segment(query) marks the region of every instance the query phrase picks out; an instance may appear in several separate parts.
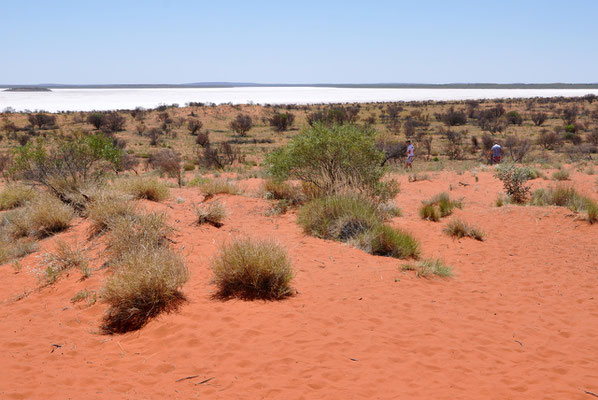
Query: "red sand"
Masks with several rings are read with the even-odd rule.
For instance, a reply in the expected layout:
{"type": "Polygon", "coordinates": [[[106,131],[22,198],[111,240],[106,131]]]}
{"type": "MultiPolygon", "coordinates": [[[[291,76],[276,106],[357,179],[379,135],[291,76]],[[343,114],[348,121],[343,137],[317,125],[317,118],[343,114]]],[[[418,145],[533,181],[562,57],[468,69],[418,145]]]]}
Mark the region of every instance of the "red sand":
{"type": "MultiPolygon", "coordinates": [[[[399,267],[404,261],[370,255],[346,245],[305,236],[296,224],[294,214],[277,217],[264,216],[269,203],[262,199],[238,196],[217,196],[231,212],[222,229],[195,226],[191,203],[202,198],[196,189],[174,190],[172,198],[183,197],[184,203],[169,202],[148,206],[167,212],[176,231],[173,238],[186,256],[192,279],[182,289],[189,299],[178,312],[162,315],[137,332],[112,336],[99,334],[98,327],[106,306],[99,302],[87,308],[68,301],[80,289],[100,290],[106,271],[95,271],[91,278],[81,282],[77,272],[16,302],[15,297],[37,287],[36,277],[25,268],[17,275],[8,263],[0,268],[0,338],[3,350],[0,354],[0,399],[188,399],[192,398],[379,399],[591,399],[589,392],[598,393],[598,227],[576,218],[568,209],[507,206],[499,209],[491,206],[502,186],[488,173],[480,173],[477,183],[471,174],[440,173],[430,174],[433,180],[409,183],[402,177],[402,191],[396,198],[405,215],[390,222],[411,231],[421,241],[424,257],[440,257],[454,268],[455,276],[450,279],[417,279],[412,272],[401,272],[399,267]],[[297,275],[292,284],[299,293],[283,302],[213,301],[209,261],[219,244],[235,235],[276,238],[288,248],[297,275]],[[464,198],[464,208],[455,214],[480,226],[488,235],[485,243],[467,239],[455,241],[442,234],[444,223],[421,221],[416,213],[421,201],[453,186],[452,196],[464,198]]],[[[73,229],[57,237],[86,246],[100,244],[85,241],[87,222],[78,220],[73,229]]],[[[596,199],[595,177],[573,173],[574,185],[596,199]]],[[[39,265],[39,253],[23,259],[22,264],[33,268],[39,265]]],[[[52,247],[56,237],[41,242],[44,249],[52,247]]],[[[536,179],[534,185],[547,186],[549,182],[536,179]]]]}

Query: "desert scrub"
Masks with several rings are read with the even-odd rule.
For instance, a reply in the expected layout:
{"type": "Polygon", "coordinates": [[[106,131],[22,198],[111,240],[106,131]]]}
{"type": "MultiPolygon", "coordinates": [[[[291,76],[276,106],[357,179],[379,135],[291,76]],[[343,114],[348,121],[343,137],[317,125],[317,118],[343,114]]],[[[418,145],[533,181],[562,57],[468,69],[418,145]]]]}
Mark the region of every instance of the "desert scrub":
{"type": "Polygon", "coordinates": [[[366,231],[358,236],[355,240],[355,246],[371,254],[376,255],[385,256],[403,259],[410,258],[419,258],[420,252],[418,242],[410,234],[399,229],[396,229],[386,225],[380,224],[374,228],[366,231]]]}
{"type": "Polygon", "coordinates": [[[503,186],[507,195],[508,195],[512,202],[520,204],[526,202],[529,192],[531,187],[524,184],[534,176],[529,167],[518,167],[513,164],[508,165],[504,164],[497,167],[494,176],[503,182],[503,186]]]}
{"type": "Polygon", "coordinates": [[[36,194],[32,188],[23,185],[17,184],[8,184],[0,193],[0,211],[12,209],[23,206],[34,198],[36,194]]]}
{"type": "Polygon", "coordinates": [[[89,267],[89,260],[84,251],[76,247],[69,245],[65,242],[61,240],[56,242],[56,247],[54,252],[49,252],[43,255],[43,262],[46,266],[43,272],[40,276],[41,283],[45,286],[53,284],[62,274],[72,269],[78,269],[81,273],[83,278],[88,278],[91,274],[89,267]]]}
{"type": "Polygon", "coordinates": [[[221,246],[217,255],[212,261],[211,267],[214,275],[214,281],[218,288],[218,296],[225,298],[236,297],[247,299],[257,298],[274,300],[283,298],[291,294],[290,282],[294,276],[289,258],[284,248],[276,242],[265,240],[255,240],[248,238],[235,239],[232,243],[221,246]]]}
{"type": "Polygon", "coordinates": [[[85,301],[86,305],[90,306],[96,303],[97,299],[97,292],[92,290],[91,291],[87,289],[84,289],[79,291],[70,299],[71,303],[76,303],[80,302],[85,301]]]}
{"type": "Polygon", "coordinates": [[[451,267],[444,264],[444,262],[438,259],[426,259],[414,264],[410,264],[404,265],[400,268],[405,271],[415,271],[417,277],[428,277],[432,275],[435,275],[443,277],[450,277],[453,275],[451,267]]]}
{"type": "Polygon", "coordinates": [[[533,192],[530,201],[530,205],[543,206],[547,206],[552,205],[567,208],[574,212],[586,212],[587,216],[586,219],[591,223],[598,222],[598,205],[590,198],[582,195],[576,191],[573,187],[559,186],[545,189],[538,189],[533,192]]]}
{"type": "Polygon", "coordinates": [[[142,328],[147,321],[162,312],[172,310],[185,298],[180,290],[189,277],[189,272],[181,256],[165,247],[153,248],[146,248],[140,247],[133,251],[122,255],[114,266],[114,274],[107,279],[101,291],[101,299],[110,306],[102,326],[103,330],[108,333],[121,333],[142,328]]]}
{"type": "Polygon", "coordinates": [[[452,214],[455,208],[462,209],[462,202],[458,200],[452,200],[448,194],[443,192],[426,201],[422,202],[422,206],[419,211],[419,214],[422,219],[433,221],[438,221],[440,218],[448,216],[452,214]]]}
{"type": "Polygon", "coordinates": [[[317,123],[306,128],[298,135],[293,136],[287,145],[274,151],[267,156],[265,162],[269,173],[278,180],[296,179],[313,186],[318,193],[332,194],[344,191],[348,188],[373,197],[381,197],[385,200],[390,199],[396,192],[396,181],[381,182],[387,170],[383,166],[385,159],[385,154],[376,147],[376,131],[370,127],[365,127],[349,124],[328,126],[324,124],[317,123]]]}
{"type": "Polygon", "coordinates": [[[325,239],[331,239],[345,241],[353,238],[364,232],[373,228],[382,223],[381,214],[377,204],[369,199],[356,194],[339,194],[315,199],[304,205],[299,211],[297,221],[306,234],[325,239]]]}
{"type": "Polygon", "coordinates": [[[217,194],[229,194],[236,195],[241,193],[240,188],[235,184],[222,179],[217,179],[213,180],[207,180],[199,184],[199,188],[202,193],[208,198],[212,197],[217,194]]]}
{"type": "Polygon", "coordinates": [[[169,194],[169,190],[166,184],[153,177],[152,178],[134,177],[132,178],[127,178],[117,182],[117,186],[124,192],[131,195],[135,198],[140,199],[145,199],[158,202],[162,201],[168,198],[169,194]]]}
{"type": "Polygon", "coordinates": [[[94,235],[101,233],[108,228],[111,222],[118,218],[132,216],[137,213],[137,205],[127,197],[116,192],[108,191],[101,191],[94,196],[88,203],[86,209],[87,218],[92,222],[90,229],[91,234],[94,235]]]}
{"type": "Polygon", "coordinates": [[[223,225],[222,222],[227,216],[228,212],[225,206],[218,201],[214,201],[214,202],[197,206],[194,205],[194,211],[196,215],[198,224],[203,224],[208,223],[216,227],[220,227],[223,225]]]}
{"type": "Polygon", "coordinates": [[[556,181],[561,181],[568,180],[570,175],[569,171],[568,171],[564,169],[559,169],[552,174],[552,179],[556,181]]]}
{"type": "Polygon", "coordinates": [[[461,238],[466,237],[470,237],[477,240],[482,241],[485,239],[485,233],[478,228],[467,223],[457,218],[455,218],[449,221],[443,230],[444,233],[452,237],[461,238]]]}

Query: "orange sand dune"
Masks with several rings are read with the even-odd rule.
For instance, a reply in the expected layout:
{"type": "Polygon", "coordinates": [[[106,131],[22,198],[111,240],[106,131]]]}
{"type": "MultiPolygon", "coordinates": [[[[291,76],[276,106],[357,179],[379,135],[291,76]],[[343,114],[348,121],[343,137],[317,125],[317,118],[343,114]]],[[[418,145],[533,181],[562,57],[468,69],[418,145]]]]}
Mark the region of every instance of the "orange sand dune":
{"type": "MultiPolygon", "coordinates": [[[[433,180],[410,183],[401,176],[402,191],[395,199],[405,214],[390,223],[411,231],[421,242],[424,257],[440,257],[455,268],[452,279],[420,279],[398,267],[406,262],[370,255],[346,245],[305,236],[295,222],[294,213],[278,217],[264,216],[270,203],[260,198],[240,196],[217,196],[231,212],[222,229],[194,225],[193,203],[202,199],[196,188],[175,190],[171,198],[184,197],[184,203],[145,204],[150,208],[167,212],[175,231],[173,244],[185,254],[192,275],[184,290],[189,300],[175,313],[162,315],[137,332],[112,336],[99,334],[98,326],[106,307],[99,302],[88,308],[70,303],[70,298],[81,289],[99,290],[106,272],[98,269],[89,280],[80,281],[77,272],[15,302],[16,297],[37,287],[36,277],[26,268],[39,266],[40,253],[23,259],[24,270],[16,274],[9,264],[0,267],[0,369],[0,398],[5,399],[279,399],[591,399],[598,390],[598,227],[576,218],[567,209],[508,206],[497,209],[491,205],[502,186],[488,173],[479,173],[479,182],[468,172],[462,175],[444,172],[429,174],[433,180]],[[236,235],[277,238],[288,250],[295,268],[295,296],[280,302],[213,300],[209,260],[220,244],[236,235]],[[455,214],[478,225],[488,234],[485,243],[467,239],[455,241],[441,233],[445,222],[424,222],[416,215],[421,200],[448,189],[454,197],[464,197],[464,208],[455,214]]],[[[57,237],[92,248],[91,253],[98,257],[102,241],[86,242],[87,222],[79,220],[72,229],[57,237]]],[[[575,186],[596,199],[595,177],[572,173],[575,186]]],[[[44,249],[52,248],[55,237],[41,242],[44,249]]],[[[548,181],[536,180],[534,186],[548,186],[548,181]]]]}

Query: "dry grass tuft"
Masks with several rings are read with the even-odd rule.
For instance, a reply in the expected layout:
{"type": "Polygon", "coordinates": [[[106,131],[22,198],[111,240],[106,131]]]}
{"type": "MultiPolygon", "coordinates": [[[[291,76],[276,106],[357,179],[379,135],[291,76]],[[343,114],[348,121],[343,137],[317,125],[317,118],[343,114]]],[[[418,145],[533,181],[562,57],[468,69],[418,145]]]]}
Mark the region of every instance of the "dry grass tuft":
{"type": "Polygon", "coordinates": [[[15,184],[8,184],[0,193],[0,211],[12,209],[23,206],[28,202],[34,199],[36,195],[35,191],[31,188],[23,185],[15,184]]]}
{"type": "Polygon", "coordinates": [[[223,298],[238,297],[245,299],[259,298],[272,300],[281,299],[291,294],[290,282],[293,278],[293,274],[290,261],[284,248],[275,242],[264,240],[247,239],[237,239],[230,244],[226,244],[221,247],[218,255],[212,260],[212,270],[214,274],[214,281],[219,288],[218,296],[223,298]]]}
{"type": "Polygon", "coordinates": [[[218,228],[222,226],[222,221],[228,216],[228,212],[224,205],[217,201],[215,201],[206,205],[196,206],[194,204],[194,210],[197,217],[198,224],[208,223],[218,228]]]}
{"type": "Polygon", "coordinates": [[[74,217],[74,212],[72,208],[53,196],[47,194],[38,196],[32,201],[22,210],[23,212],[20,216],[22,220],[19,227],[23,233],[27,230],[29,234],[33,234],[39,237],[45,237],[66,230],[70,225],[71,221],[74,217]]]}
{"type": "Polygon", "coordinates": [[[554,172],[552,175],[552,179],[557,181],[561,181],[568,180],[570,175],[569,171],[563,169],[559,169],[559,170],[554,172]]]}
{"type": "Polygon", "coordinates": [[[122,216],[110,221],[108,225],[107,236],[108,243],[107,248],[107,252],[109,256],[109,263],[114,263],[127,253],[135,252],[139,249],[155,249],[167,246],[168,242],[167,237],[172,230],[165,222],[166,217],[165,214],[150,213],[141,215],[132,215],[122,216]]]}
{"type": "Polygon", "coordinates": [[[472,226],[461,220],[457,218],[455,218],[448,222],[446,226],[443,230],[447,235],[458,238],[469,237],[481,241],[485,240],[485,233],[476,227],[472,226]]]}
{"type": "Polygon", "coordinates": [[[137,207],[135,203],[131,201],[127,197],[116,192],[106,191],[102,191],[95,196],[88,204],[86,209],[88,219],[92,221],[91,232],[91,236],[99,234],[106,230],[112,222],[121,217],[125,217],[134,216],[137,211],[137,207]]]}
{"type": "Polygon", "coordinates": [[[91,271],[89,268],[89,260],[84,251],[76,247],[72,247],[60,239],[56,244],[56,248],[54,253],[46,253],[43,257],[43,261],[46,267],[40,277],[40,280],[43,284],[45,286],[53,284],[63,273],[72,269],[77,269],[81,272],[83,280],[91,275],[91,271]]]}
{"type": "Polygon", "coordinates": [[[185,299],[180,290],[188,279],[189,273],[181,256],[164,247],[154,248],[139,247],[134,251],[128,252],[122,255],[115,266],[115,273],[107,279],[101,293],[102,300],[111,306],[104,319],[102,327],[106,333],[123,333],[141,328],[152,318],[163,312],[173,311],[185,299]]]}
{"type": "Polygon", "coordinates": [[[206,198],[212,197],[217,194],[229,194],[236,195],[241,193],[241,189],[237,185],[227,181],[220,179],[215,180],[208,180],[204,182],[200,183],[199,188],[206,198]]]}
{"type": "Polygon", "coordinates": [[[155,178],[134,177],[121,180],[117,183],[117,187],[121,189],[124,192],[129,194],[138,199],[145,199],[158,202],[165,200],[169,197],[169,190],[167,185],[155,178]]]}
{"type": "Polygon", "coordinates": [[[37,243],[33,240],[26,238],[22,238],[15,240],[9,240],[9,238],[3,238],[0,242],[0,264],[3,264],[11,260],[18,259],[24,257],[29,254],[33,253],[37,251],[39,247],[37,243]]]}
{"type": "Polygon", "coordinates": [[[574,212],[581,212],[585,211],[587,215],[586,218],[590,223],[598,222],[598,205],[590,198],[582,195],[576,191],[573,187],[560,186],[543,189],[538,189],[531,194],[530,205],[543,206],[553,205],[555,206],[566,207],[574,212]]]}
{"type": "Polygon", "coordinates": [[[433,275],[444,277],[450,277],[453,275],[452,268],[444,264],[445,263],[438,259],[426,259],[414,264],[408,264],[401,267],[403,271],[415,271],[417,277],[429,277],[433,275]]]}
{"type": "Polygon", "coordinates": [[[302,193],[301,189],[296,186],[292,185],[287,182],[269,179],[264,181],[262,185],[262,191],[266,199],[279,200],[284,200],[290,206],[302,204],[306,198],[305,194],[302,193]]]}

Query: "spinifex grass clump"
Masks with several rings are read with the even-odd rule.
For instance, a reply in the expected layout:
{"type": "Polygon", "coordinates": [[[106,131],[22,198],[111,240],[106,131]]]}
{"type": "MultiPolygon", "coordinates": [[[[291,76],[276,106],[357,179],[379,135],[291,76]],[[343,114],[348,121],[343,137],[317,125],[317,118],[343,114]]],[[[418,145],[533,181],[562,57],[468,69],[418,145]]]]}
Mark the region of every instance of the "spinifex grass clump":
{"type": "Polygon", "coordinates": [[[419,211],[420,217],[431,221],[438,221],[440,218],[452,215],[454,208],[462,208],[462,202],[457,200],[451,200],[449,195],[446,193],[441,193],[428,200],[423,202],[423,204],[419,211]]]}
{"type": "Polygon", "coordinates": [[[283,298],[291,294],[290,282],[293,278],[293,274],[290,261],[285,250],[275,242],[265,240],[261,241],[246,238],[234,240],[232,243],[223,245],[220,249],[218,255],[212,260],[212,270],[214,274],[214,281],[218,287],[218,296],[225,298],[236,297],[247,299],[257,298],[274,300],[283,298]]]}
{"type": "Polygon", "coordinates": [[[450,277],[453,275],[452,268],[448,266],[438,259],[425,259],[425,260],[418,262],[415,264],[408,264],[401,267],[403,271],[415,271],[417,277],[429,277],[430,275],[434,275],[444,277],[450,277]]]}
{"type": "Polygon", "coordinates": [[[158,202],[162,201],[168,198],[169,194],[168,186],[156,178],[132,177],[134,178],[129,178],[119,181],[117,186],[121,188],[124,192],[129,194],[138,199],[145,199],[158,202]]]}
{"type": "Polygon", "coordinates": [[[299,210],[298,221],[306,233],[317,237],[351,243],[360,248],[373,254],[400,258],[419,257],[419,247],[416,240],[408,233],[384,225],[384,219],[389,216],[376,202],[360,195],[348,193],[349,194],[339,194],[315,199],[309,202],[299,210]]]}
{"type": "Polygon", "coordinates": [[[241,193],[240,188],[235,184],[222,179],[217,179],[215,180],[208,180],[199,184],[199,188],[201,192],[204,196],[208,198],[213,196],[217,194],[230,194],[235,195],[241,193]]]}
{"type": "Polygon", "coordinates": [[[16,184],[10,184],[5,187],[0,193],[0,211],[7,210],[23,206],[29,201],[33,200],[36,194],[34,190],[30,187],[22,185],[16,184]]]}
{"type": "Polygon", "coordinates": [[[457,218],[455,218],[448,222],[446,226],[443,230],[447,235],[458,238],[469,237],[481,241],[485,240],[485,233],[478,228],[471,225],[457,218]]]}
{"type": "Polygon", "coordinates": [[[591,223],[598,222],[598,205],[590,198],[580,194],[572,187],[558,186],[545,189],[538,189],[534,191],[531,197],[530,202],[531,205],[542,206],[546,206],[551,205],[570,208],[569,209],[574,212],[586,212],[587,216],[587,220],[591,223]]]}
{"type": "Polygon", "coordinates": [[[113,275],[107,280],[102,290],[102,300],[110,305],[102,327],[108,333],[122,333],[140,328],[151,318],[164,311],[171,311],[185,298],[180,290],[189,277],[189,273],[182,257],[170,249],[168,245],[167,234],[172,230],[164,222],[165,216],[160,214],[149,214],[145,215],[122,216],[110,222],[107,227],[109,264],[114,271],[113,275]]]}
{"type": "Polygon", "coordinates": [[[197,217],[198,224],[203,224],[208,223],[216,227],[220,227],[224,224],[221,223],[228,214],[227,210],[219,201],[215,201],[206,205],[194,206],[194,210],[197,217]]]}
{"type": "Polygon", "coordinates": [[[127,217],[134,216],[137,211],[137,205],[127,197],[118,193],[105,190],[97,193],[88,203],[86,208],[87,218],[92,221],[91,232],[92,235],[98,234],[106,230],[110,224],[120,217],[127,217]]]}
{"type": "Polygon", "coordinates": [[[263,182],[262,186],[262,190],[266,199],[279,200],[284,200],[287,204],[291,206],[303,203],[306,197],[302,192],[300,188],[287,182],[274,179],[268,179],[263,182]]]}
{"type": "Polygon", "coordinates": [[[43,260],[46,265],[46,267],[40,277],[40,280],[45,286],[53,284],[61,275],[70,270],[77,269],[81,272],[83,278],[87,278],[91,275],[91,271],[88,266],[89,264],[89,259],[82,249],[69,245],[61,240],[56,243],[56,248],[54,252],[45,254],[43,260]]]}

